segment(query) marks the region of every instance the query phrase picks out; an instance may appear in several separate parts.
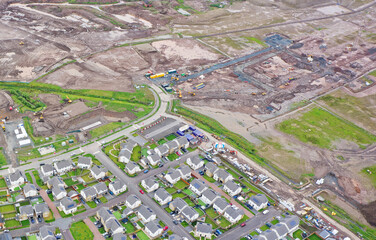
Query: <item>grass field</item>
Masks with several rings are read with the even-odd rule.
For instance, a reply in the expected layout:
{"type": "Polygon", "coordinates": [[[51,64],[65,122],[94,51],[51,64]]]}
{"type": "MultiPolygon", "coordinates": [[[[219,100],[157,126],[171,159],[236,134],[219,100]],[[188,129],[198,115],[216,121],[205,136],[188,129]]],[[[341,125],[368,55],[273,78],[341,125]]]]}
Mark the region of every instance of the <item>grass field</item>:
{"type": "Polygon", "coordinates": [[[121,127],[125,125],[125,123],[121,122],[112,122],[107,124],[106,124],[92,130],[90,132],[91,137],[94,138],[98,137],[103,135],[112,133],[113,131],[114,130],[121,127]]]}
{"type": "Polygon", "coordinates": [[[351,123],[339,118],[320,108],[314,108],[309,111],[304,113],[300,117],[293,119],[288,119],[277,125],[278,129],[283,132],[294,136],[302,142],[307,143],[328,149],[333,148],[333,142],[343,139],[356,143],[359,147],[363,148],[368,145],[376,141],[376,137],[373,135],[351,123]]]}
{"type": "Polygon", "coordinates": [[[298,239],[302,240],[303,239],[302,235],[303,231],[300,229],[299,229],[293,233],[293,235],[294,239],[298,239]]]}
{"type": "Polygon", "coordinates": [[[134,147],[131,155],[131,161],[133,161],[138,162],[141,158],[141,146],[138,145],[134,147]]]}
{"type": "Polygon", "coordinates": [[[218,213],[214,211],[213,207],[209,207],[211,208],[206,209],[206,213],[209,214],[207,215],[214,219],[215,218],[218,216],[218,213]]]}
{"type": "Polygon", "coordinates": [[[178,189],[182,189],[186,187],[188,185],[185,183],[181,180],[180,180],[173,186],[176,187],[178,189]]]}
{"type": "Polygon", "coordinates": [[[8,187],[7,186],[7,185],[4,178],[1,178],[0,181],[0,188],[8,187]]]}
{"type": "Polygon", "coordinates": [[[136,233],[138,239],[141,240],[150,240],[150,239],[142,230],[138,232],[137,231],[137,235],[136,233]]]}
{"type": "Polygon", "coordinates": [[[9,204],[11,205],[6,205],[0,206],[0,211],[2,214],[10,212],[12,212],[16,211],[16,210],[13,204],[9,204]]]}
{"type": "Polygon", "coordinates": [[[6,220],[5,222],[5,226],[8,228],[20,226],[22,224],[18,221],[13,219],[11,220],[6,220]]]}
{"type": "Polygon", "coordinates": [[[70,231],[72,234],[75,240],[89,240],[94,239],[94,235],[90,230],[88,226],[82,221],[78,221],[80,222],[76,222],[71,225],[70,231]]]}
{"type": "Polygon", "coordinates": [[[0,147],[0,167],[6,165],[7,165],[7,161],[3,151],[3,149],[4,148],[0,147]]]}
{"type": "Polygon", "coordinates": [[[364,97],[359,98],[346,94],[343,90],[339,90],[327,95],[322,97],[317,100],[320,104],[325,104],[330,110],[352,122],[368,130],[369,131],[376,132],[376,122],[371,120],[376,116],[376,109],[373,107],[376,95],[371,95],[364,97]]]}
{"type": "Polygon", "coordinates": [[[362,169],[361,173],[372,181],[373,186],[376,187],[376,165],[372,166],[362,169]]]}

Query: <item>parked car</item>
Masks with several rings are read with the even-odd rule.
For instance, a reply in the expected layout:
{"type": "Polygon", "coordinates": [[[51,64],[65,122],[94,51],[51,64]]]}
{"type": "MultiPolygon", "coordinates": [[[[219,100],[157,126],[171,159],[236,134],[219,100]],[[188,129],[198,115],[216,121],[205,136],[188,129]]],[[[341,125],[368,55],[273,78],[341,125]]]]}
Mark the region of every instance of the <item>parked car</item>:
{"type": "Polygon", "coordinates": [[[223,234],[222,233],[218,228],[215,232],[219,233],[217,234],[219,235],[223,234]]]}
{"type": "Polygon", "coordinates": [[[179,222],[177,220],[173,220],[173,223],[176,225],[178,225],[179,222]]]}
{"type": "Polygon", "coordinates": [[[203,176],[204,175],[204,171],[201,170],[200,172],[199,170],[199,174],[203,176]]]}
{"type": "Polygon", "coordinates": [[[266,223],[265,225],[270,228],[272,225],[270,223],[266,223]]]}
{"type": "Polygon", "coordinates": [[[145,170],[144,171],[145,174],[149,172],[149,170],[147,169],[145,170]]]}
{"type": "Polygon", "coordinates": [[[189,152],[184,148],[181,148],[181,150],[185,153],[189,152]]]}
{"type": "Polygon", "coordinates": [[[40,224],[42,222],[42,218],[39,214],[37,218],[37,219],[40,224]]]}
{"type": "Polygon", "coordinates": [[[139,193],[144,194],[144,191],[142,189],[138,191],[141,192],[139,193]]]}
{"type": "Polygon", "coordinates": [[[175,153],[179,156],[181,156],[181,153],[178,151],[175,153]]]}
{"type": "Polygon", "coordinates": [[[161,169],[164,165],[165,164],[160,164],[159,166],[161,169]]]}
{"type": "Polygon", "coordinates": [[[262,231],[258,228],[256,228],[255,231],[260,234],[261,234],[262,231]]]}
{"type": "Polygon", "coordinates": [[[265,216],[268,212],[269,214],[269,210],[264,210],[263,213],[265,216]]]}
{"type": "Polygon", "coordinates": [[[35,221],[34,217],[30,217],[30,219],[31,223],[35,223],[35,221]]]}
{"type": "Polygon", "coordinates": [[[243,227],[246,226],[246,223],[243,223],[239,226],[243,227]]]}
{"type": "Polygon", "coordinates": [[[169,230],[167,229],[170,227],[166,226],[163,228],[163,231],[169,230]]]}
{"type": "Polygon", "coordinates": [[[47,194],[51,194],[52,192],[51,188],[50,190],[49,188],[46,192],[47,194]]]}

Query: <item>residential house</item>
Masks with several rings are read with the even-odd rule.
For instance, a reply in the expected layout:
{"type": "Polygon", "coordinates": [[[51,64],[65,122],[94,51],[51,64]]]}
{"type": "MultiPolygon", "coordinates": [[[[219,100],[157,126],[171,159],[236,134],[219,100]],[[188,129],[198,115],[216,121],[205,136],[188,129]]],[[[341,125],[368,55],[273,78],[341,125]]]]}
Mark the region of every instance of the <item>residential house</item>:
{"type": "Polygon", "coordinates": [[[128,239],[127,236],[121,233],[116,233],[118,234],[114,234],[112,237],[113,240],[127,240],[128,239]]]}
{"type": "Polygon", "coordinates": [[[141,171],[141,170],[140,166],[136,163],[132,161],[131,161],[127,163],[125,167],[125,170],[128,174],[133,175],[141,171]]]}
{"type": "Polygon", "coordinates": [[[91,168],[92,164],[92,158],[90,157],[85,157],[81,156],[78,158],[77,167],[83,169],[87,169],[91,168]]]}
{"type": "Polygon", "coordinates": [[[224,185],[223,190],[225,191],[232,197],[241,193],[242,189],[241,186],[240,186],[233,181],[231,180],[229,181],[227,181],[224,185]]]}
{"type": "Polygon", "coordinates": [[[56,186],[58,187],[53,187],[52,190],[52,194],[55,199],[58,200],[62,199],[62,198],[67,196],[67,193],[64,187],[60,186],[56,186]]]}
{"type": "Polygon", "coordinates": [[[219,198],[214,201],[213,206],[214,210],[218,212],[219,214],[223,214],[227,207],[231,206],[230,205],[224,198],[219,198]]]}
{"type": "Polygon", "coordinates": [[[11,188],[15,188],[25,183],[26,180],[25,179],[21,171],[20,170],[16,170],[15,172],[10,174],[8,180],[9,178],[9,183],[11,188]]]}
{"type": "Polygon", "coordinates": [[[39,230],[39,234],[40,240],[55,240],[57,239],[55,235],[55,229],[57,229],[53,226],[43,225],[39,230]]]}
{"type": "Polygon", "coordinates": [[[143,205],[142,204],[138,210],[138,214],[137,214],[140,219],[145,223],[152,221],[156,219],[156,215],[150,207],[143,205]]]}
{"type": "Polygon", "coordinates": [[[127,197],[125,202],[126,206],[132,209],[134,209],[140,206],[142,203],[141,201],[136,195],[132,194],[127,197]]]}
{"type": "Polygon", "coordinates": [[[66,215],[71,214],[77,211],[77,205],[75,201],[74,201],[69,197],[65,197],[60,201],[59,208],[59,209],[65,213],[66,215]]]}
{"type": "Polygon", "coordinates": [[[124,232],[124,228],[122,226],[115,217],[109,209],[108,207],[101,207],[97,212],[97,216],[100,220],[103,225],[106,232],[108,232],[113,235],[124,232]]]}
{"type": "Polygon", "coordinates": [[[174,184],[175,184],[180,180],[181,176],[179,171],[175,169],[170,169],[170,170],[165,176],[165,178],[169,183],[174,184]]]}
{"type": "Polygon", "coordinates": [[[198,195],[201,196],[202,194],[208,187],[207,187],[205,182],[201,180],[198,179],[194,179],[190,184],[189,189],[198,195]]]}
{"type": "Polygon", "coordinates": [[[220,164],[221,166],[222,162],[220,158],[218,157],[212,157],[212,161],[219,166],[220,164]]]}
{"type": "Polygon", "coordinates": [[[109,185],[109,189],[113,194],[117,195],[121,193],[126,191],[127,189],[127,187],[125,183],[120,180],[116,180],[112,182],[109,185]]]}
{"type": "Polygon", "coordinates": [[[277,224],[272,226],[270,229],[270,230],[275,232],[278,236],[278,239],[281,239],[285,237],[289,232],[289,231],[286,225],[285,224],[277,223],[277,224]]]}
{"type": "Polygon", "coordinates": [[[160,145],[154,149],[157,154],[161,157],[165,157],[169,152],[169,150],[167,146],[168,145],[163,144],[161,145],[160,145]]]}
{"type": "Polygon", "coordinates": [[[179,198],[175,198],[172,202],[169,203],[169,208],[173,211],[177,211],[178,213],[182,211],[184,208],[188,206],[188,205],[183,199],[179,198]]]}
{"type": "Polygon", "coordinates": [[[187,148],[189,147],[189,143],[186,137],[184,136],[180,136],[182,137],[179,137],[173,140],[177,143],[179,149],[182,148],[187,148]]]}
{"type": "Polygon", "coordinates": [[[100,182],[94,185],[93,186],[93,187],[95,190],[98,198],[102,197],[106,192],[107,194],[108,188],[107,190],[107,186],[104,182],[100,182]]]}
{"type": "Polygon", "coordinates": [[[182,179],[187,180],[191,178],[191,169],[186,165],[184,165],[182,166],[178,168],[177,167],[177,172],[178,170],[182,179]]]}
{"type": "Polygon", "coordinates": [[[50,190],[53,187],[57,187],[61,186],[62,187],[66,187],[66,185],[64,181],[63,181],[61,177],[57,176],[56,176],[52,178],[47,181],[47,186],[50,190]]]}
{"type": "Polygon", "coordinates": [[[35,185],[30,183],[28,183],[24,185],[23,190],[25,197],[34,197],[38,195],[39,195],[38,191],[35,185]]]}
{"type": "Polygon", "coordinates": [[[124,217],[125,216],[128,216],[133,213],[135,212],[130,208],[125,208],[122,213],[124,217]]]}
{"type": "Polygon", "coordinates": [[[20,214],[19,216],[21,221],[26,220],[30,217],[34,216],[34,210],[32,206],[30,205],[26,205],[24,206],[20,206],[19,209],[20,214]]]}
{"type": "Polygon", "coordinates": [[[153,155],[148,155],[147,158],[149,162],[152,166],[156,166],[157,164],[161,163],[161,159],[159,155],[157,154],[151,154],[153,155]]]}
{"type": "Polygon", "coordinates": [[[62,174],[66,172],[71,171],[73,168],[72,162],[69,160],[60,160],[62,161],[58,161],[54,163],[54,167],[56,170],[58,174],[62,174]]]}
{"type": "Polygon", "coordinates": [[[157,190],[159,188],[159,184],[156,180],[152,178],[147,178],[149,179],[144,179],[141,181],[141,185],[147,192],[151,192],[157,190]]]}
{"type": "Polygon", "coordinates": [[[200,238],[202,237],[206,239],[211,239],[213,230],[211,224],[200,222],[198,222],[195,227],[195,229],[194,236],[200,238]]]}
{"type": "Polygon", "coordinates": [[[172,202],[172,195],[169,193],[163,188],[160,188],[155,192],[154,197],[159,203],[162,206],[170,202],[171,200],[172,202]]]}
{"type": "Polygon", "coordinates": [[[208,205],[212,205],[216,199],[220,198],[220,195],[212,189],[209,188],[205,190],[202,194],[200,198],[204,203],[208,205]]]}
{"type": "Polygon", "coordinates": [[[195,209],[189,206],[188,206],[184,208],[183,209],[181,212],[182,216],[184,216],[188,222],[192,222],[198,219],[199,215],[197,211],[193,210],[195,209]]]}
{"type": "Polygon", "coordinates": [[[186,162],[192,169],[196,170],[204,166],[204,161],[201,160],[197,154],[196,156],[187,159],[186,162]]]}
{"type": "Polygon", "coordinates": [[[145,224],[145,233],[152,239],[154,239],[158,237],[162,234],[163,230],[163,229],[159,224],[157,220],[153,220],[155,221],[151,221],[145,224]]]}
{"type": "Polygon", "coordinates": [[[257,195],[250,196],[252,197],[248,200],[248,202],[254,209],[258,211],[262,209],[267,207],[268,200],[266,196],[263,194],[257,194],[257,195]]]}
{"type": "Polygon", "coordinates": [[[42,175],[47,177],[49,176],[52,176],[54,173],[54,169],[52,165],[50,164],[46,164],[42,166],[41,165],[41,170],[39,171],[43,174],[42,175]]]}
{"type": "Polygon", "coordinates": [[[74,190],[72,190],[68,192],[67,196],[74,200],[77,199],[78,200],[80,196],[78,192],[74,190]]]}
{"type": "Polygon", "coordinates": [[[258,236],[261,238],[265,237],[267,240],[272,239],[276,240],[279,239],[279,238],[276,232],[272,230],[268,229],[267,230],[263,232],[258,236]]]}
{"type": "Polygon", "coordinates": [[[239,209],[238,208],[234,206],[230,206],[225,210],[223,215],[229,222],[233,224],[241,220],[244,215],[244,211],[239,209]]]}
{"type": "Polygon", "coordinates": [[[96,189],[90,186],[91,187],[88,187],[80,191],[82,192],[80,192],[81,196],[86,200],[84,201],[91,201],[97,196],[97,192],[96,189]]]}
{"type": "Polygon", "coordinates": [[[169,154],[170,154],[178,150],[178,146],[179,147],[177,142],[173,140],[171,141],[170,141],[166,143],[165,144],[169,150],[169,154]]]}
{"type": "Polygon", "coordinates": [[[119,162],[128,163],[130,161],[132,153],[132,151],[130,151],[127,149],[122,149],[119,153],[119,154],[118,158],[119,162]]]}
{"type": "Polygon", "coordinates": [[[43,218],[47,218],[50,217],[51,213],[49,208],[47,204],[45,203],[37,203],[39,204],[35,204],[34,207],[35,214],[38,216],[43,216],[43,218]]]}
{"type": "Polygon", "coordinates": [[[282,224],[286,225],[286,226],[288,229],[289,233],[294,232],[298,229],[300,221],[299,217],[298,217],[295,215],[291,215],[287,216],[279,222],[282,224]]]}
{"type": "Polygon", "coordinates": [[[94,165],[90,170],[91,176],[93,177],[97,180],[99,179],[103,179],[105,176],[106,178],[107,170],[105,167],[101,166],[94,165]]]}
{"type": "Polygon", "coordinates": [[[232,180],[234,179],[232,175],[223,169],[218,168],[214,173],[213,178],[217,181],[222,183],[226,183],[227,181],[232,180]]]}
{"type": "Polygon", "coordinates": [[[211,162],[207,162],[209,163],[205,164],[205,170],[206,170],[205,172],[207,176],[212,177],[213,177],[214,173],[218,168],[218,166],[211,162]]]}

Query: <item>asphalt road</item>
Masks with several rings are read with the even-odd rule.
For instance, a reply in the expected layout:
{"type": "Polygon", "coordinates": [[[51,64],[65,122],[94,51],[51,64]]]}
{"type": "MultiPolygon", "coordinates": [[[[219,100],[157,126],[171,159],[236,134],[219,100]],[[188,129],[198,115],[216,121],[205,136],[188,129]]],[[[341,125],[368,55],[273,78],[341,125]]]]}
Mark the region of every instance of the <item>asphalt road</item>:
{"type": "Polygon", "coordinates": [[[266,222],[270,222],[273,218],[281,214],[281,212],[277,210],[273,207],[268,207],[269,213],[265,214],[259,213],[254,216],[244,223],[246,223],[246,226],[242,227],[238,227],[226,232],[218,237],[218,240],[223,239],[223,240],[232,239],[239,239],[253,231],[257,228],[259,228],[264,225],[265,225],[266,222]]]}

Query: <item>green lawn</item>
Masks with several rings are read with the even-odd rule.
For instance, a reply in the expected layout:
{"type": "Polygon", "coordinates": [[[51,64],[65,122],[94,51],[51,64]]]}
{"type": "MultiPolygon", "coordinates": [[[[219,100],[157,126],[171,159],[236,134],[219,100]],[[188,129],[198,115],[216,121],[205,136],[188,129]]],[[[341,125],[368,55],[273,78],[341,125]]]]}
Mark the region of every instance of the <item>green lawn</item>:
{"type": "Polygon", "coordinates": [[[275,219],[271,221],[271,224],[275,225],[275,224],[279,223],[279,220],[277,219],[275,219]]]}
{"type": "Polygon", "coordinates": [[[27,179],[27,180],[29,183],[33,183],[32,178],[29,172],[28,172],[26,173],[25,174],[25,175],[27,179]]]}
{"type": "Polygon", "coordinates": [[[185,198],[184,200],[188,205],[192,207],[195,206],[195,202],[194,204],[189,198],[185,198]]]}
{"type": "Polygon", "coordinates": [[[203,176],[208,182],[213,183],[217,181],[213,180],[215,179],[206,175],[203,176]]]}
{"type": "Polygon", "coordinates": [[[157,147],[157,144],[154,143],[150,145],[150,148],[153,149],[157,147]]]}
{"type": "Polygon", "coordinates": [[[4,219],[11,218],[12,218],[16,216],[16,213],[14,212],[12,213],[3,214],[4,219]]]}
{"type": "Polygon", "coordinates": [[[10,205],[6,205],[0,206],[0,211],[2,214],[11,212],[15,212],[16,210],[13,204],[8,204],[10,205]]]}
{"type": "Polygon", "coordinates": [[[43,189],[47,189],[47,187],[40,178],[38,171],[34,170],[35,171],[32,171],[33,176],[34,175],[37,185],[43,189]]]}
{"type": "Polygon", "coordinates": [[[0,191],[0,196],[5,196],[9,193],[7,191],[0,191]]]}
{"type": "Polygon", "coordinates": [[[177,190],[174,188],[165,188],[166,191],[171,194],[175,193],[177,190]]]}
{"type": "Polygon", "coordinates": [[[361,170],[361,173],[368,178],[369,178],[374,186],[375,188],[376,186],[376,165],[375,165],[368,167],[361,170]]]}
{"type": "Polygon", "coordinates": [[[270,228],[266,225],[264,225],[260,227],[260,230],[265,231],[270,228]]]}
{"type": "Polygon", "coordinates": [[[167,142],[165,139],[161,139],[157,142],[159,146],[160,145],[161,145],[167,142]]]}
{"type": "Polygon", "coordinates": [[[125,125],[125,123],[121,122],[113,122],[106,124],[92,130],[90,132],[91,137],[94,138],[99,137],[105,134],[111,133],[114,130],[121,127],[125,125]]]}
{"type": "Polygon", "coordinates": [[[173,186],[176,187],[178,189],[182,189],[186,187],[188,185],[185,183],[181,180],[180,180],[173,186]]]}
{"type": "Polygon", "coordinates": [[[104,196],[100,198],[100,201],[103,203],[107,203],[108,201],[104,196]]]}
{"type": "Polygon", "coordinates": [[[171,134],[169,135],[165,138],[169,141],[176,139],[177,137],[175,134],[171,134]]]}
{"type": "Polygon", "coordinates": [[[131,155],[131,161],[138,162],[141,158],[141,146],[138,145],[134,147],[131,155]]]}
{"type": "Polygon", "coordinates": [[[73,181],[72,178],[68,178],[64,180],[63,180],[67,185],[69,187],[78,183],[77,181],[73,181]]]}
{"type": "Polygon", "coordinates": [[[184,222],[181,222],[181,225],[184,227],[190,226],[189,225],[186,221],[182,221],[184,222]]]}
{"type": "Polygon", "coordinates": [[[135,231],[135,227],[133,225],[129,220],[126,224],[122,224],[125,228],[126,229],[126,233],[133,233],[135,231]]]}
{"type": "Polygon", "coordinates": [[[21,221],[21,224],[23,227],[30,226],[30,222],[27,218],[27,220],[21,221]]]}
{"type": "Polygon", "coordinates": [[[94,235],[90,230],[88,226],[82,221],[78,221],[80,222],[76,222],[71,225],[70,231],[72,234],[74,239],[77,240],[89,240],[94,239],[94,235]]]}
{"type": "Polygon", "coordinates": [[[187,189],[182,190],[182,192],[183,192],[189,196],[192,196],[194,194],[191,190],[187,188],[187,189]]]}
{"type": "Polygon", "coordinates": [[[7,160],[4,154],[3,149],[4,148],[0,147],[0,167],[8,164],[7,161],[7,160]]]}
{"type": "Polygon", "coordinates": [[[206,223],[211,224],[214,230],[215,229],[218,227],[213,220],[212,220],[208,217],[206,217],[205,222],[206,223]]]}
{"type": "Polygon", "coordinates": [[[313,234],[307,238],[310,240],[322,240],[322,238],[317,235],[316,234],[315,232],[314,234],[313,234]]]}
{"type": "Polygon", "coordinates": [[[219,224],[221,228],[225,229],[231,225],[231,224],[228,220],[223,217],[222,216],[219,220],[220,222],[219,224]]]}
{"type": "Polygon", "coordinates": [[[300,229],[299,229],[293,233],[293,235],[294,239],[298,239],[297,238],[301,240],[303,239],[302,235],[303,231],[300,229]]]}
{"type": "Polygon", "coordinates": [[[78,184],[77,186],[76,184],[77,190],[79,192],[85,188],[83,185],[84,184],[78,184]]]}
{"type": "Polygon", "coordinates": [[[167,158],[171,161],[172,161],[176,160],[179,156],[175,153],[172,153],[168,155],[167,158]]]}
{"type": "Polygon", "coordinates": [[[136,232],[138,233],[136,234],[139,240],[150,240],[150,238],[142,231],[138,231],[140,232],[136,232]]]}
{"type": "Polygon", "coordinates": [[[18,221],[13,219],[11,220],[5,220],[5,226],[8,228],[20,226],[22,224],[18,221]]]}
{"type": "Polygon", "coordinates": [[[1,178],[0,181],[0,188],[8,187],[7,186],[7,185],[4,178],[1,178]]]}
{"type": "Polygon", "coordinates": [[[214,219],[215,218],[218,216],[218,213],[214,211],[216,210],[213,209],[213,207],[209,207],[211,208],[206,209],[206,213],[209,214],[207,215],[214,219]]]}
{"type": "Polygon", "coordinates": [[[182,193],[176,193],[172,195],[173,199],[178,198],[182,198],[186,196],[182,193]]]}
{"type": "Polygon", "coordinates": [[[95,202],[93,201],[89,201],[85,203],[89,206],[89,207],[94,208],[97,206],[95,202]]]}
{"type": "Polygon", "coordinates": [[[82,175],[82,179],[87,183],[96,180],[88,175],[90,174],[88,174],[83,176],[82,175]]]}
{"type": "Polygon", "coordinates": [[[277,125],[278,129],[283,132],[294,136],[302,142],[318,146],[322,148],[333,148],[333,142],[343,139],[356,143],[362,148],[376,141],[376,137],[363,129],[349,122],[339,118],[320,108],[314,108],[309,111],[304,113],[300,117],[293,119],[288,119],[277,125]]]}

